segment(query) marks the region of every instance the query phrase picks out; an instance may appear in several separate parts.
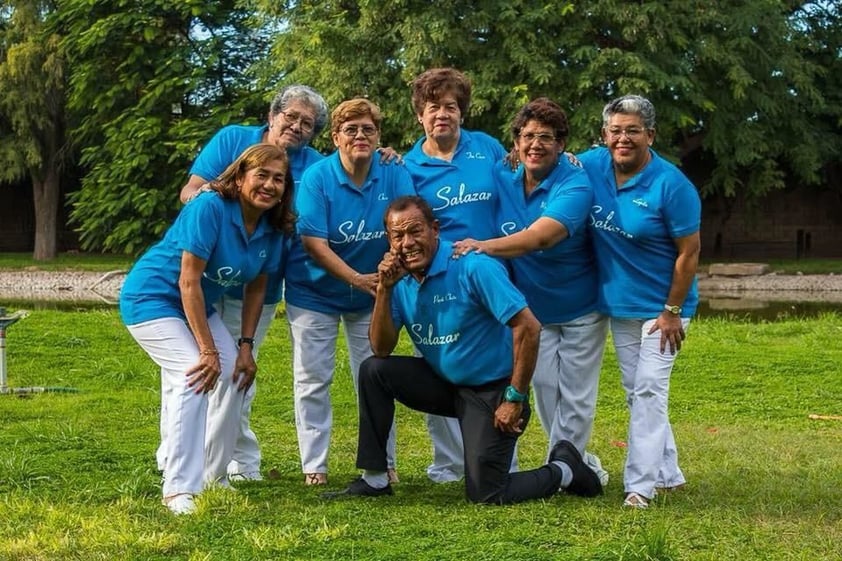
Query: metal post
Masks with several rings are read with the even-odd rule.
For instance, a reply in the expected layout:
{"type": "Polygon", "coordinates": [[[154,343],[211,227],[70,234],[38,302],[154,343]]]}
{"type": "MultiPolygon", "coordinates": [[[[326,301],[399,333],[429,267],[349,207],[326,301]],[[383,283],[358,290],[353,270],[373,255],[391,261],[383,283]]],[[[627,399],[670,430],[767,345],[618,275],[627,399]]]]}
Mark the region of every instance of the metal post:
{"type": "Polygon", "coordinates": [[[6,348],[5,335],[6,331],[4,325],[0,325],[0,394],[4,394],[8,392],[7,383],[6,354],[6,348]]]}
{"type": "Polygon", "coordinates": [[[6,348],[6,328],[26,315],[26,313],[19,311],[14,314],[7,315],[5,308],[0,307],[0,394],[4,394],[10,392],[7,383],[6,348]]]}
{"type": "Polygon", "coordinates": [[[28,312],[20,310],[12,314],[7,314],[5,308],[0,307],[0,395],[12,394],[17,395],[22,395],[47,392],[76,392],[76,388],[64,387],[34,387],[12,388],[8,387],[7,382],[6,353],[6,343],[5,338],[6,332],[6,328],[21,319],[27,316],[28,312]]]}

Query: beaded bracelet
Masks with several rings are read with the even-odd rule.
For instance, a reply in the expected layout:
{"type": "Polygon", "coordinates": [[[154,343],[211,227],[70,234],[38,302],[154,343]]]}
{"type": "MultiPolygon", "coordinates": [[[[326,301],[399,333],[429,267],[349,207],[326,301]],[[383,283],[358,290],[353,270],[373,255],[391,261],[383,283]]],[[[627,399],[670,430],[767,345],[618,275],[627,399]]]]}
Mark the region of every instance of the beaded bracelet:
{"type": "Polygon", "coordinates": [[[216,349],[202,349],[199,354],[202,355],[219,355],[219,351],[216,349]]]}

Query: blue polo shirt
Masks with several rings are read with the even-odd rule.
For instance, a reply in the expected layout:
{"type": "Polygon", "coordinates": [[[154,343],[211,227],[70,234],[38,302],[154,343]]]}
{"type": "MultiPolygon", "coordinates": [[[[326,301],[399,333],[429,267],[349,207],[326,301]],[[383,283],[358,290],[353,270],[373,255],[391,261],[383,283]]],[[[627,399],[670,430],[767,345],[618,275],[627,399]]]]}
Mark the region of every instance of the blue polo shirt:
{"type": "Polygon", "coordinates": [[[494,170],[495,164],[503,159],[507,152],[497,140],[485,133],[462,129],[456,149],[451,162],[427,156],[422,149],[425,138],[420,138],[404,157],[405,166],[411,175],[419,195],[429,203],[435,216],[439,220],[441,233],[444,238],[456,241],[468,238],[487,239],[496,235],[493,220],[497,197],[494,170]]]}
{"type": "MultiPolygon", "coordinates": [[[[267,125],[259,126],[229,125],[219,130],[197,156],[190,170],[190,174],[199,176],[208,181],[215,179],[249,147],[260,142],[267,130],[267,125]]],[[[308,145],[296,150],[288,150],[287,153],[293,178],[297,188],[305,169],[325,156],[308,145]]],[[[275,304],[281,300],[284,270],[283,263],[279,270],[268,278],[265,305],[275,304]]],[[[231,298],[243,299],[242,287],[236,287],[225,294],[231,298]]],[[[283,261],[288,253],[284,251],[281,256],[283,261]]]]}
{"type": "Polygon", "coordinates": [[[506,323],[527,306],[525,298],[509,280],[505,267],[498,261],[487,256],[474,253],[452,260],[452,243],[441,240],[424,281],[420,283],[410,275],[405,276],[393,287],[392,300],[393,322],[398,329],[405,326],[414,345],[438,375],[456,385],[476,386],[512,376],[513,364],[512,332],[506,323]]]}
{"type": "MultiPolygon", "coordinates": [[[[203,148],[194,161],[189,173],[203,178],[208,181],[215,179],[250,146],[260,143],[268,128],[267,125],[258,126],[228,125],[219,130],[203,148]]],[[[288,150],[287,152],[293,177],[297,185],[305,169],[317,161],[321,160],[324,156],[310,146],[304,146],[297,150],[288,150]]]]}
{"type": "MultiPolygon", "coordinates": [[[[579,158],[588,174],[594,189],[594,200],[589,219],[589,228],[593,234],[601,287],[600,305],[604,312],[613,317],[631,319],[650,319],[661,313],[667,301],[677,255],[674,239],[687,236],[699,231],[701,219],[701,203],[697,190],[680,170],[650,149],[651,160],[643,170],[618,189],[615,180],[610,153],[607,148],[599,147],[580,154],[579,158]]],[[[682,307],[682,318],[694,315],[698,302],[697,284],[695,278],[682,307]]]]}
{"type": "MultiPolygon", "coordinates": [[[[416,194],[411,178],[403,166],[392,164],[382,164],[376,156],[372,159],[370,171],[364,184],[359,188],[351,182],[341,165],[339,153],[335,153],[310,167],[305,173],[297,193],[296,206],[298,212],[297,233],[301,236],[310,236],[327,240],[330,248],[347,264],[360,273],[373,273],[389,248],[383,218],[388,204],[397,197],[416,194]]],[[[332,314],[368,310],[373,306],[373,298],[331,275],[308,254],[298,239],[293,243],[287,265],[285,284],[285,298],[288,303],[305,309],[332,314]]]]}
{"type": "Polygon", "coordinates": [[[162,318],[177,317],[186,320],[178,284],[180,275],[182,254],[186,251],[208,262],[200,281],[208,317],[213,311],[212,305],[227,291],[235,287],[241,288],[259,275],[276,271],[280,263],[281,241],[282,235],[262,217],[251,237],[245,232],[239,200],[224,199],[214,191],[201,194],[182,208],[175,221],[161,240],[140,257],[129,272],[120,291],[120,312],[125,325],[131,325],[162,318]]]}
{"type": "Polygon", "coordinates": [[[514,283],[525,296],[532,311],[542,324],[564,323],[596,310],[598,301],[598,275],[593,248],[586,224],[593,198],[593,191],[586,172],[562,157],[553,171],[526,197],[523,186],[524,168],[522,164],[513,174],[505,164],[498,165],[500,203],[497,213],[497,236],[509,235],[524,230],[541,217],[550,218],[565,226],[569,236],[552,247],[509,260],[514,283]]]}

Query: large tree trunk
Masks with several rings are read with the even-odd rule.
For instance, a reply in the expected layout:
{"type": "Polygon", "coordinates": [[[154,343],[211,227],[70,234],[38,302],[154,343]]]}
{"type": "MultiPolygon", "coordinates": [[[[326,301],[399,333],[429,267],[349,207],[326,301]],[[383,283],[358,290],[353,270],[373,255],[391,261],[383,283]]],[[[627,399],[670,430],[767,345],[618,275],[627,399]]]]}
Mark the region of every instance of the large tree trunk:
{"type": "Polygon", "coordinates": [[[55,258],[57,253],[57,219],[60,194],[60,177],[56,169],[47,169],[43,181],[33,178],[32,183],[34,196],[35,218],[35,235],[33,259],[37,261],[55,258]]]}

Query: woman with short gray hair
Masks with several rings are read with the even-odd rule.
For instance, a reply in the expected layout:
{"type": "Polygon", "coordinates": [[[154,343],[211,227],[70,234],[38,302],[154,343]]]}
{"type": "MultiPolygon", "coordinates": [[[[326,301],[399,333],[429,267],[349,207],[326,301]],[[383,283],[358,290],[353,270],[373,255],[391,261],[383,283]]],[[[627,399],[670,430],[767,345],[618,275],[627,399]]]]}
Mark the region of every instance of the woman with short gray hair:
{"type": "Polygon", "coordinates": [[[651,147],[655,137],[655,111],[651,101],[638,95],[627,95],[610,101],[603,110],[603,146],[579,155],[594,188],[594,201],[590,215],[590,231],[593,236],[600,281],[600,307],[610,318],[610,327],[630,413],[627,455],[624,473],[625,507],[646,508],[658,489],[667,490],[682,487],[686,481],[678,463],[677,448],[668,416],[669,383],[674,362],[698,302],[698,293],[695,278],[700,248],[701,203],[696,188],[678,168],[658,155],[651,147]]]}

